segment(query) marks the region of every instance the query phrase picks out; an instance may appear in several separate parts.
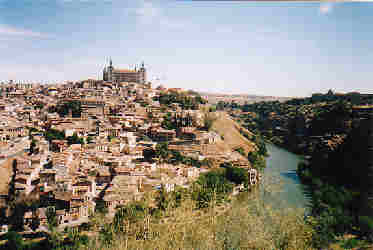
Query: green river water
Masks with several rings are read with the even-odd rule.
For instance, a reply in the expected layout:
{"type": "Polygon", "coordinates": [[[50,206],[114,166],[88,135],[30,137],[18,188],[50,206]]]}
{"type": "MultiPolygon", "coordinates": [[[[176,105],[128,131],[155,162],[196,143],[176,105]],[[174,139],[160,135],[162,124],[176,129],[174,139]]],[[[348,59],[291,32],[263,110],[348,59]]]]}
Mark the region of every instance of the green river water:
{"type": "Polygon", "coordinates": [[[266,144],[269,155],[266,159],[266,167],[263,173],[263,185],[270,186],[271,193],[264,193],[264,199],[276,207],[285,207],[306,208],[309,203],[309,200],[302,184],[301,184],[296,172],[298,163],[302,161],[301,157],[286,150],[280,148],[272,144],[266,144]]]}

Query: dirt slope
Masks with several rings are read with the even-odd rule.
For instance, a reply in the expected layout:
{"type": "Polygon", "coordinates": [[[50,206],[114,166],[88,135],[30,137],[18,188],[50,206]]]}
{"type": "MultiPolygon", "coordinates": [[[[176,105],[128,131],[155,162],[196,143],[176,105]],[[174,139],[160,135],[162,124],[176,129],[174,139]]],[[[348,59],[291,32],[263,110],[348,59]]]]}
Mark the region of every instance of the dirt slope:
{"type": "Polygon", "coordinates": [[[12,163],[14,158],[10,158],[5,161],[6,162],[1,161],[0,168],[0,177],[1,175],[0,182],[0,194],[7,194],[8,192],[8,184],[9,184],[12,173],[12,163]]]}
{"type": "MultiPolygon", "coordinates": [[[[212,127],[212,130],[223,136],[224,140],[220,144],[219,146],[227,149],[233,149],[241,147],[247,152],[254,151],[255,149],[255,144],[250,141],[240,134],[239,130],[240,126],[234,121],[229,117],[229,115],[224,112],[216,112],[216,118],[217,118],[212,127]]],[[[245,130],[249,133],[251,132],[245,130]]]]}

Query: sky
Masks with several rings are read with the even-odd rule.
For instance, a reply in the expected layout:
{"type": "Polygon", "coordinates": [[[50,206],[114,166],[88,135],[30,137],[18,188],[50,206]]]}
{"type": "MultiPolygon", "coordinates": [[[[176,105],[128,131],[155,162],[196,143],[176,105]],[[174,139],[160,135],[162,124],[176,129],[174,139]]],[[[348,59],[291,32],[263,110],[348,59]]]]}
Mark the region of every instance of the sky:
{"type": "Polygon", "coordinates": [[[358,91],[364,93],[373,93],[372,79],[373,75],[373,3],[363,2],[322,3],[316,2],[260,2],[238,1],[141,0],[0,0],[0,81],[13,80],[27,82],[33,81],[52,82],[68,80],[81,80],[89,78],[102,79],[102,70],[112,57],[114,68],[131,68],[144,61],[148,71],[148,78],[155,86],[159,85],[219,93],[277,96],[307,96],[317,92],[326,92],[331,89],[337,92],[358,91]]]}

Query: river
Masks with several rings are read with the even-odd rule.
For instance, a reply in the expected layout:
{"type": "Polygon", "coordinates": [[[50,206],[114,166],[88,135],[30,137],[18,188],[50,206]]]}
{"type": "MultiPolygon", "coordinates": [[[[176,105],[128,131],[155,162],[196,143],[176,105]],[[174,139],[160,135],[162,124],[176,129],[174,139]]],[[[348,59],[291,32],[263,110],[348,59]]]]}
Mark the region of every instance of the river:
{"type": "Polygon", "coordinates": [[[270,186],[273,193],[264,193],[265,200],[277,207],[285,207],[306,208],[309,203],[304,187],[300,182],[296,172],[297,166],[302,159],[301,157],[286,150],[280,148],[272,144],[266,144],[269,155],[266,160],[266,167],[263,174],[263,185],[270,186]]]}

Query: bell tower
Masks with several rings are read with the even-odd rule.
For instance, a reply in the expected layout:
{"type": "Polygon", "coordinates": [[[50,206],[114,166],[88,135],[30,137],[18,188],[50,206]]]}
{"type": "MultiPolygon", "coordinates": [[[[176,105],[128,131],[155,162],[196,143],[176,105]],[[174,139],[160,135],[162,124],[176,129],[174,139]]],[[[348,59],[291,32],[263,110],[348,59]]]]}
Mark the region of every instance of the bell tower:
{"type": "Polygon", "coordinates": [[[109,66],[104,68],[103,73],[103,80],[106,81],[113,81],[113,72],[114,68],[112,64],[112,60],[110,57],[109,66]]]}
{"type": "Polygon", "coordinates": [[[110,61],[108,69],[108,81],[113,81],[113,72],[114,68],[112,64],[112,60],[110,57],[110,61]]]}
{"type": "Polygon", "coordinates": [[[146,69],[144,63],[143,61],[139,70],[140,76],[140,82],[141,84],[145,84],[146,82],[146,69]]]}

